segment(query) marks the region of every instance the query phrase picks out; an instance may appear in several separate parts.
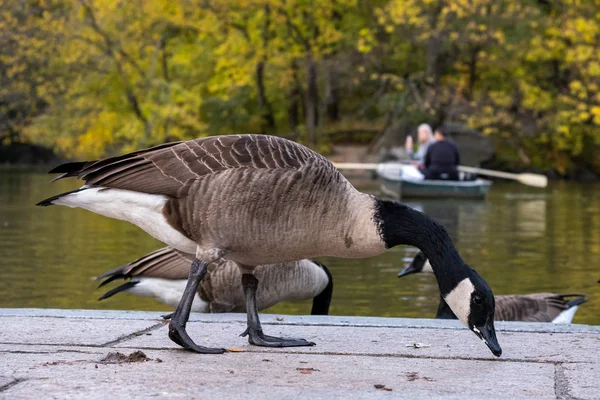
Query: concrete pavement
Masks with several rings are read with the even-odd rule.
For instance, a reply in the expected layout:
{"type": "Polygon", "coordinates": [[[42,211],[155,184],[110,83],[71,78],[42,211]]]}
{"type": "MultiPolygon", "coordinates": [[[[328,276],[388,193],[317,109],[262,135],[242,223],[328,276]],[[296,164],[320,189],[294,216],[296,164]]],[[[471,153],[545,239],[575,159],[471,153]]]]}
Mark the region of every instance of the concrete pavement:
{"type": "Polygon", "coordinates": [[[261,398],[286,399],[307,398],[314,399],[399,397],[403,398],[570,399],[600,399],[600,326],[511,323],[497,323],[498,337],[504,352],[500,359],[494,358],[484,344],[456,321],[389,318],[261,315],[265,332],[270,335],[302,337],[317,343],[314,347],[274,349],[251,346],[239,335],[245,328],[245,314],[192,314],[187,330],[197,343],[208,346],[231,348],[238,351],[220,355],[199,355],[184,351],[168,339],[166,324],[160,319],[160,313],[82,310],[0,309],[0,398],[149,398],[216,398],[238,399],[261,398]]]}

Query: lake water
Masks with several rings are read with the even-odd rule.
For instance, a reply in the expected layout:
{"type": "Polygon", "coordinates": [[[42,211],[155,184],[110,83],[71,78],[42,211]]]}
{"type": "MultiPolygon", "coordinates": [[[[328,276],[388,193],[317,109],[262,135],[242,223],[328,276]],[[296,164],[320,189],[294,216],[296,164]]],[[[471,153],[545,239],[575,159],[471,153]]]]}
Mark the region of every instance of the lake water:
{"type": "MultiPolygon", "coordinates": [[[[427,200],[408,203],[436,218],[446,226],[464,259],[488,281],[495,294],[546,292],[588,294],[588,302],[577,311],[575,323],[600,324],[600,254],[600,185],[558,182],[543,191],[508,182],[496,182],[486,201],[427,200]]],[[[56,206],[43,208],[33,206],[37,201],[78,186],[79,181],[65,180],[50,184],[48,174],[0,169],[0,307],[29,307],[107,309],[169,310],[165,306],[151,299],[122,294],[101,302],[95,300],[104,292],[97,289],[93,278],[102,272],[133,260],[163,246],[135,226],[99,216],[87,211],[56,206]]],[[[434,317],[438,298],[437,286],[432,276],[410,276],[399,280],[396,276],[408,257],[414,254],[414,248],[397,247],[377,257],[366,259],[322,259],[333,273],[335,285],[331,314],[363,316],[434,317]]],[[[267,311],[285,314],[305,314],[310,312],[310,302],[280,304],[267,311]]],[[[358,185],[364,190],[379,193],[378,183],[369,182],[358,185]]]]}

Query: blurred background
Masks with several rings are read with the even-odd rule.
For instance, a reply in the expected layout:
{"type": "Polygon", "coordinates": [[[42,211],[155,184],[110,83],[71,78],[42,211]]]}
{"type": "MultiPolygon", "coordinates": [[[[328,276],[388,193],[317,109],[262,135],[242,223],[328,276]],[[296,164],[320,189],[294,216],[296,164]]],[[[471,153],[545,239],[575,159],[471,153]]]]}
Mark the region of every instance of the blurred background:
{"type": "MultiPolygon", "coordinates": [[[[125,308],[167,309],[152,300],[123,295],[99,304],[91,277],[162,246],[135,227],[86,212],[55,207],[43,210],[32,207],[40,199],[78,186],[76,181],[49,185],[43,171],[63,160],[96,159],[176,140],[231,133],[269,133],[297,140],[338,161],[375,161],[416,133],[419,123],[448,126],[466,164],[503,170],[539,172],[557,180],[544,190],[507,182],[495,182],[486,200],[417,200],[410,204],[441,220],[448,229],[465,260],[483,274],[497,294],[543,292],[584,292],[590,299],[577,314],[575,322],[600,324],[598,290],[600,250],[600,40],[600,1],[554,0],[381,0],[369,1],[347,0],[134,0],[122,1],[52,0],[0,1],[0,291],[0,307],[125,308]]],[[[395,278],[415,249],[400,248],[369,260],[324,260],[337,280],[332,308],[333,314],[434,317],[438,299],[434,279],[426,276],[395,278]]],[[[274,312],[307,313],[309,304],[276,306],[274,312]]],[[[380,184],[360,178],[354,182],[364,190],[379,194],[380,184]]]]}

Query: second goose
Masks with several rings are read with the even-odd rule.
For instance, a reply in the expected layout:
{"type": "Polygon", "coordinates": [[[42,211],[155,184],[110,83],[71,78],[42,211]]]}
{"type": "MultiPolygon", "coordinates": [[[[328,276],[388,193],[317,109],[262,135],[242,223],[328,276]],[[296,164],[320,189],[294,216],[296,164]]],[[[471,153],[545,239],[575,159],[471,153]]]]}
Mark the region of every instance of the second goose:
{"type": "MultiPolygon", "coordinates": [[[[129,279],[127,282],[105,293],[99,300],[106,299],[120,292],[125,292],[152,297],[176,309],[183,294],[194,255],[185,253],[167,246],[130,263],[107,272],[97,278],[102,281],[101,287],[117,279],[129,279]]],[[[313,299],[311,315],[328,315],[333,289],[333,281],[330,273],[324,265],[311,260],[302,260],[274,265],[262,265],[255,268],[254,274],[261,283],[256,294],[256,301],[258,310],[266,309],[282,301],[297,301],[313,299]]],[[[195,312],[213,313],[232,312],[246,312],[246,304],[241,281],[241,273],[236,264],[225,261],[218,264],[211,264],[206,275],[200,284],[198,292],[194,298],[191,310],[195,312]]]]}
{"type": "MultiPolygon", "coordinates": [[[[505,295],[495,296],[496,304],[495,321],[503,321],[541,322],[564,323],[571,323],[579,306],[586,301],[583,294],[534,293],[521,295],[505,295]]],[[[422,252],[418,252],[410,264],[397,275],[401,277],[415,273],[432,273],[432,268],[427,258],[422,252]]],[[[441,296],[436,315],[437,319],[456,319],[455,315],[441,296]]]]}

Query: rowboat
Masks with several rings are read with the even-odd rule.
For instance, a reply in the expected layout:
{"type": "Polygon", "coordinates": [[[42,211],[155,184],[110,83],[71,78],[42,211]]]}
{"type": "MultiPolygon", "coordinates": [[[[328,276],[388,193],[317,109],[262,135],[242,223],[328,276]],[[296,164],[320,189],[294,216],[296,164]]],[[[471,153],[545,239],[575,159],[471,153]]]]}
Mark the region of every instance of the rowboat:
{"type": "Polygon", "coordinates": [[[455,198],[484,199],[492,184],[489,180],[481,179],[452,181],[448,180],[416,180],[411,176],[407,177],[403,177],[403,171],[396,167],[390,168],[386,168],[384,162],[377,170],[377,174],[382,182],[382,190],[386,193],[404,198],[455,198]]]}

